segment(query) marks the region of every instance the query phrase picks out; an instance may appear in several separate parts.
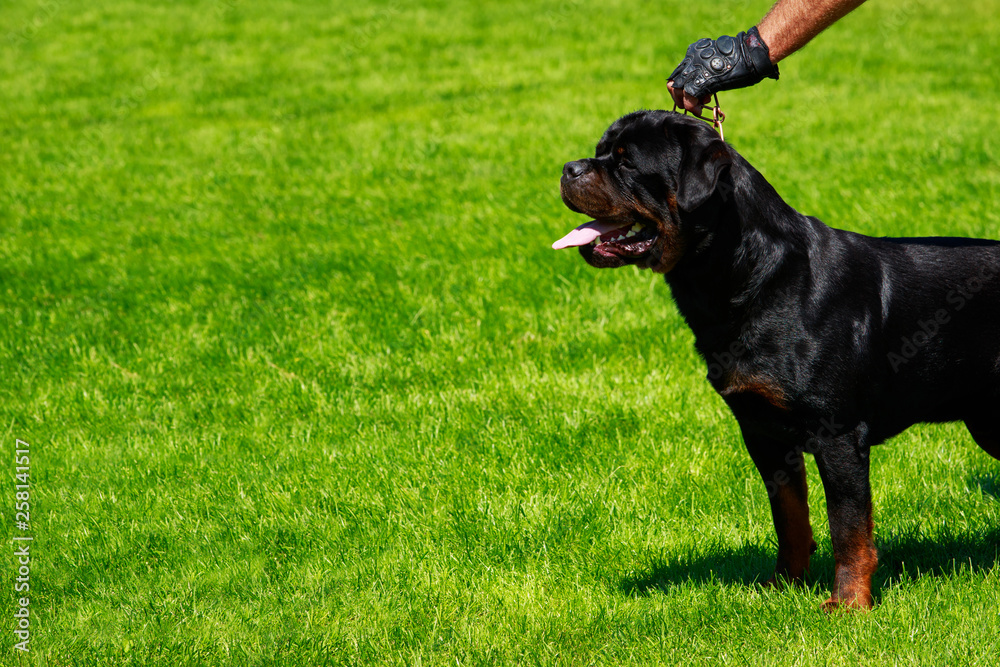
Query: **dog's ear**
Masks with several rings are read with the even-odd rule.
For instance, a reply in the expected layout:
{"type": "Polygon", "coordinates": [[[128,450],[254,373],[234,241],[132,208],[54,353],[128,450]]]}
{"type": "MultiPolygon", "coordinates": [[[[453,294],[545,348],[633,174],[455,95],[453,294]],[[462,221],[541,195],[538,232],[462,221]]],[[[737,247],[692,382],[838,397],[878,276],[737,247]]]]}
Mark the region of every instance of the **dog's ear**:
{"type": "Polygon", "coordinates": [[[732,163],[730,153],[724,141],[713,131],[706,126],[698,131],[688,131],[682,145],[683,155],[678,177],[676,200],[681,210],[693,211],[707,201],[718,188],[719,177],[732,163]]]}

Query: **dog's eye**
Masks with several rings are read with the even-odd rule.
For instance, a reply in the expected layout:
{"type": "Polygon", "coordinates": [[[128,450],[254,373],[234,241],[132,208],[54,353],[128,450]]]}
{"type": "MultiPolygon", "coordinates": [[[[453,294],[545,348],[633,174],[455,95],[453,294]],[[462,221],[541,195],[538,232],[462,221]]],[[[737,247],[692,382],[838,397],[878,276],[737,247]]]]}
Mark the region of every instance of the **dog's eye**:
{"type": "Polygon", "coordinates": [[[625,147],[620,146],[615,149],[615,154],[619,159],[619,166],[626,169],[631,170],[635,170],[635,165],[629,158],[626,154],[625,147]]]}
{"type": "Polygon", "coordinates": [[[629,170],[635,170],[635,165],[626,154],[626,150],[623,146],[619,146],[614,151],[615,155],[619,158],[619,167],[629,170]]]}

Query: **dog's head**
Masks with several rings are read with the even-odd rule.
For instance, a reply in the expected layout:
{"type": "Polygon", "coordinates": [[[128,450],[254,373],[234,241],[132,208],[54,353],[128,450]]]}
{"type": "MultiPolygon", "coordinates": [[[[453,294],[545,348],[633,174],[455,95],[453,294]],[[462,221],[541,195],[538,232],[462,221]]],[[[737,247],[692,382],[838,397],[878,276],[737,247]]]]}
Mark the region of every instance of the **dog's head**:
{"type": "Polygon", "coordinates": [[[636,264],[664,273],[671,271],[682,256],[691,236],[691,228],[701,216],[692,214],[712,200],[719,190],[719,178],[732,163],[731,151],[707,123],[677,113],[664,111],[637,111],[618,120],[607,130],[597,146],[595,157],[565,163],[561,182],[562,199],[570,209],[594,218],[552,245],[555,249],[579,245],[581,254],[592,267],[607,268],[636,264]]]}

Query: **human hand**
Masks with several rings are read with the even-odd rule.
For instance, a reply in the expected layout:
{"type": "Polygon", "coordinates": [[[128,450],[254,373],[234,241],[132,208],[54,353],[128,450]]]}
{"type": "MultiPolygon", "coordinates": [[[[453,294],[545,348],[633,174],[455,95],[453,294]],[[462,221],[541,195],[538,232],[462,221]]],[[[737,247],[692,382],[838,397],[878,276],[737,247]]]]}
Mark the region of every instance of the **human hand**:
{"type": "Polygon", "coordinates": [[[722,36],[716,40],[704,38],[690,45],[683,60],[670,76],[668,83],[675,101],[689,111],[698,113],[714,93],[753,85],[766,77],[778,79],[778,67],[771,63],[768,49],[755,27],[748,31],[738,33],[736,37],[722,36]]]}
{"type": "Polygon", "coordinates": [[[709,103],[711,99],[711,95],[706,95],[700,98],[696,98],[686,92],[684,88],[675,86],[672,79],[667,82],[669,91],[677,107],[682,108],[700,117],[705,105],[709,103]]]}

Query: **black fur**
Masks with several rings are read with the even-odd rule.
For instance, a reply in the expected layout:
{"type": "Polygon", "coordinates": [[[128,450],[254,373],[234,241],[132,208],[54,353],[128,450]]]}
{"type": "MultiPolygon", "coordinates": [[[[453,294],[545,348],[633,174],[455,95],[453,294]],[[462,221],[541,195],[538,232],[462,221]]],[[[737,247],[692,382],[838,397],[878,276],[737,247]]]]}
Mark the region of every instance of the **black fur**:
{"type": "Polygon", "coordinates": [[[959,238],[874,238],[832,228],[791,208],[751,165],[701,121],[667,111],[640,111],[614,122],[600,141],[595,158],[568,163],[562,181],[562,196],[570,208],[594,217],[640,223],[658,234],[656,243],[636,257],[613,246],[580,248],[585,259],[598,267],[638,264],[664,273],[678,307],[695,335],[697,349],[708,364],[709,380],[731,408],[770,494],[779,543],[776,577],[801,578],[814,544],[808,522],[802,452],[815,454],[827,496],[837,573],[829,606],[871,607],[870,576],[877,562],[872,541],[868,449],[918,422],[965,421],[977,442],[996,458],[1000,453],[1000,241],[959,238]]]}

